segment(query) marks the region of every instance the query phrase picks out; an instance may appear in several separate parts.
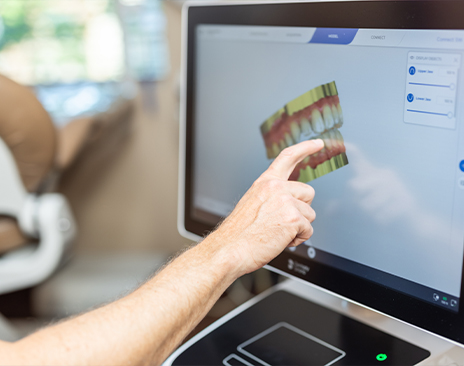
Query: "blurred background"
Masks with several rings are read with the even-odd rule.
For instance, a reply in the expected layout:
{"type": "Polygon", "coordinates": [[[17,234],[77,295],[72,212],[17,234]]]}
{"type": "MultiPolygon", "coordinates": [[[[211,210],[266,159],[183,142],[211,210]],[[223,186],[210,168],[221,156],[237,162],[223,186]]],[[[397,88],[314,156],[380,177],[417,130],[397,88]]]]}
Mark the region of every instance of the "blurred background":
{"type": "MultiPolygon", "coordinates": [[[[51,116],[59,137],[57,164],[59,171],[54,180],[55,190],[67,196],[77,223],[78,234],[67,259],[50,279],[40,285],[0,296],[0,312],[11,321],[21,337],[39,327],[67,316],[82,312],[126,294],[152,275],[170,256],[191,243],[178,234],[176,226],[179,114],[181,2],[152,0],[1,0],[0,5],[0,74],[30,88],[51,116]]],[[[221,299],[201,326],[205,326],[257,293],[267,288],[278,279],[261,270],[236,282],[221,299]]]]}

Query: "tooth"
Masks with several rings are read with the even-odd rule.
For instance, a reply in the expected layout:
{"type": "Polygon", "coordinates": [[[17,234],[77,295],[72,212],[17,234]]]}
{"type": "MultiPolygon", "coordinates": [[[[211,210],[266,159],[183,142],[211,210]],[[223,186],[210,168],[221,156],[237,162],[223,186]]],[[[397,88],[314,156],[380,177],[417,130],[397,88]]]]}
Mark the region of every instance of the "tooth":
{"type": "Polygon", "coordinates": [[[333,148],[333,143],[330,136],[330,131],[328,131],[321,136],[324,142],[325,146],[327,149],[328,150],[332,150],[333,148]]]}
{"type": "Polygon", "coordinates": [[[343,114],[340,104],[337,104],[337,108],[339,119],[339,124],[338,128],[340,128],[343,124],[344,120],[343,122],[343,114]]]}
{"type": "Polygon", "coordinates": [[[325,129],[325,126],[320,111],[316,108],[312,110],[311,119],[311,125],[314,132],[318,134],[322,133],[325,129]]]}
{"type": "Polygon", "coordinates": [[[303,159],[303,163],[306,164],[308,164],[310,160],[310,158],[308,155],[307,157],[303,159]]]}
{"type": "Polygon", "coordinates": [[[339,117],[338,112],[336,106],[332,104],[331,107],[332,114],[334,119],[335,126],[339,127],[337,126],[339,123],[339,117]]]}
{"type": "Polygon", "coordinates": [[[302,118],[300,122],[301,130],[304,135],[306,135],[306,137],[310,137],[308,136],[311,135],[312,132],[311,125],[308,119],[306,118],[302,118]]]}
{"type": "Polygon", "coordinates": [[[344,140],[342,135],[338,129],[334,129],[334,131],[337,137],[338,147],[339,153],[343,153],[346,152],[346,148],[344,144],[344,140]]]}
{"type": "Polygon", "coordinates": [[[334,129],[335,134],[338,142],[339,144],[343,144],[344,142],[343,136],[342,135],[338,129],[334,129]]]}
{"type": "Polygon", "coordinates": [[[297,142],[298,142],[300,137],[301,131],[298,125],[295,121],[293,121],[290,126],[291,133],[294,141],[297,142]]]}
{"type": "Polygon", "coordinates": [[[285,143],[286,141],[287,146],[290,146],[294,144],[294,142],[290,136],[290,134],[289,133],[285,133],[284,137],[285,139],[285,143]]]}
{"type": "Polygon", "coordinates": [[[272,147],[273,157],[277,157],[280,152],[280,149],[278,145],[276,144],[278,143],[273,143],[272,147]]]}
{"type": "Polygon", "coordinates": [[[323,106],[323,116],[326,128],[329,129],[333,127],[335,122],[334,121],[334,120],[330,106],[327,104],[323,106]]]}
{"type": "Polygon", "coordinates": [[[330,140],[331,140],[333,146],[337,151],[340,145],[338,141],[338,138],[335,131],[336,131],[336,129],[332,129],[328,131],[330,140]]]}
{"type": "Polygon", "coordinates": [[[327,160],[328,160],[327,150],[328,149],[324,146],[322,150],[320,152],[321,157],[319,158],[321,158],[320,163],[321,164],[327,160]]]}
{"type": "Polygon", "coordinates": [[[288,146],[285,145],[285,141],[283,140],[281,140],[279,144],[279,150],[280,148],[279,152],[283,150],[288,146]]]}

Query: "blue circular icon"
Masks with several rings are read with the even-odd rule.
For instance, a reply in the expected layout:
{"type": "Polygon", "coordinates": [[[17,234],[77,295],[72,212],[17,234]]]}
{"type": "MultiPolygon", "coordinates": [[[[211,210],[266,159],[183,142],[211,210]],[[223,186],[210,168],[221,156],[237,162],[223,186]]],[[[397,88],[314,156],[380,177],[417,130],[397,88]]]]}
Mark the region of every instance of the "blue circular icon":
{"type": "Polygon", "coordinates": [[[464,173],[464,160],[461,160],[460,164],[459,164],[461,171],[463,171],[464,173]]]}
{"type": "Polygon", "coordinates": [[[407,98],[408,102],[412,102],[414,99],[414,95],[411,93],[410,92],[407,96],[407,98]]]}
{"type": "Polygon", "coordinates": [[[415,67],[413,66],[412,65],[409,69],[409,71],[410,75],[414,75],[416,71],[415,67]]]}

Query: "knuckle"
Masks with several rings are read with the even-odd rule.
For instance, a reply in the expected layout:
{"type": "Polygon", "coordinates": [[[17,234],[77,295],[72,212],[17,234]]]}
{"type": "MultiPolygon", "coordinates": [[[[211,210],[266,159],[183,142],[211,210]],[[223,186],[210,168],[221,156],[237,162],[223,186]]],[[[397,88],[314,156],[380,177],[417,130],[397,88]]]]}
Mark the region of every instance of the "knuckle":
{"type": "Polygon", "coordinates": [[[261,184],[262,184],[263,179],[261,175],[260,177],[259,177],[253,182],[252,187],[256,187],[260,185],[261,184]]]}
{"type": "Polygon", "coordinates": [[[280,155],[281,154],[283,156],[289,156],[293,155],[294,152],[292,146],[290,146],[285,148],[281,151],[280,155]]]}
{"type": "Polygon", "coordinates": [[[296,209],[292,209],[287,212],[284,218],[287,223],[292,224],[296,224],[300,222],[301,220],[301,213],[296,209]]]}
{"type": "Polygon", "coordinates": [[[281,187],[281,182],[278,180],[274,179],[269,181],[268,180],[268,185],[269,189],[273,190],[280,189],[281,187]]]}
{"type": "Polygon", "coordinates": [[[301,236],[301,243],[302,243],[310,239],[311,235],[309,233],[305,233],[307,234],[301,236]]]}
{"type": "Polygon", "coordinates": [[[258,179],[252,184],[251,189],[256,192],[261,196],[265,191],[264,187],[265,185],[265,181],[258,179]]]}
{"type": "Polygon", "coordinates": [[[280,187],[280,183],[278,180],[272,179],[273,180],[268,180],[262,183],[260,187],[261,190],[265,193],[275,193],[280,187]]]}
{"type": "Polygon", "coordinates": [[[304,231],[301,237],[303,241],[309,240],[313,233],[313,229],[312,226],[308,223],[306,226],[304,231]]]}
{"type": "Polygon", "coordinates": [[[311,222],[313,222],[316,218],[316,214],[315,210],[310,207],[311,212],[310,216],[311,218],[311,222]]]}
{"type": "Polygon", "coordinates": [[[279,195],[278,198],[279,203],[283,206],[291,205],[292,207],[294,204],[294,200],[291,196],[286,194],[281,194],[283,195],[279,195]]]}
{"type": "Polygon", "coordinates": [[[252,187],[255,188],[260,189],[266,184],[267,180],[265,176],[263,175],[259,177],[253,182],[252,187]]]}
{"type": "Polygon", "coordinates": [[[305,241],[309,239],[310,239],[313,234],[314,229],[313,229],[312,225],[308,223],[308,224],[304,233],[304,239],[305,241]]]}
{"type": "Polygon", "coordinates": [[[315,190],[312,186],[308,185],[307,184],[309,195],[310,193],[311,197],[314,197],[315,195],[315,190]]]}
{"type": "Polygon", "coordinates": [[[276,203],[286,204],[287,201],[283,201],[283,197],[285,196],[283,188],[282,182],[277,179],[261,179],[263,180],[258,180],[253,183],[253,188],[258,194],[261,200],[265,201],[270,200],[276,203]]]}

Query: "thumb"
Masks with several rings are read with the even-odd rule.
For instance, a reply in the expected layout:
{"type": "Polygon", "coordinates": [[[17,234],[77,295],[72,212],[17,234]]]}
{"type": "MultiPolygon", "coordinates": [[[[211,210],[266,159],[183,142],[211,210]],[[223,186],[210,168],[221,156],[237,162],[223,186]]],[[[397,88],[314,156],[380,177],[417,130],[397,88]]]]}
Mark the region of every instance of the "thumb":
{"type": "Polygon", "coordinates": [[[303,160],[306,157],[317,152],[323,148],[325,143],[320,139],[315,139],[302,142],[284,149],[277,157],[263,175],[272,175],[287,181],[297,164],[303,160]]]}

